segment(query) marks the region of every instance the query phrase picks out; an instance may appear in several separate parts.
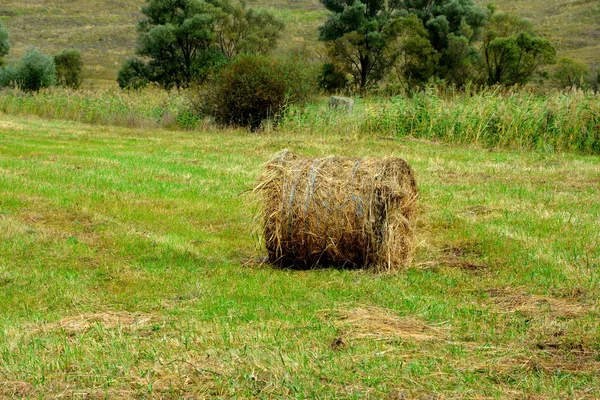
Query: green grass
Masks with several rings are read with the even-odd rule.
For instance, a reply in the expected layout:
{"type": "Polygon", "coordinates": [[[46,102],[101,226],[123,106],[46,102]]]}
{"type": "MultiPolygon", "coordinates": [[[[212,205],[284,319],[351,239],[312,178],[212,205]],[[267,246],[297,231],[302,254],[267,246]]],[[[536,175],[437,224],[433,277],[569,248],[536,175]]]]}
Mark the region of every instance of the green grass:
{"type": "MultiPolygon", "coordinates": [[[[116,87],[116,76],[122,62],[134,53],[136,37],[135,27],[141,16],[140,9],[145,0],[104,1],[92,0],[81,2],[58,0],[43,2],[36,0],[4,0],[0,6],[0,18],[9,31],[13,49],[7,57],[9,63],[18,60],[29,46],[35,46],[48,53],[55,54],[65,48],[75,47],[81,50],[85,66],[85,87],[116,87]]],[[[559,56],[568,56],[581,59],[588,63],[598,62],[600,55],[598,19],[600,15],[600,7],[596,0],[535,0],[526,2],[515,0],[496,0],[499,11],[514,12],[531,20],[535,28],[557,46],[559,56]]],[[[286,22],[287,27],[276,53],[281,54],[305,49],[316,58],[322,53],[322,48],[317,39],[318,35],[317,28],[327,18],[327,12],[318,0],[254,0],[249,2],[250,6],[272,8],[286,22]]],[[[490,1],[481,1],[484,5],[490,1]]]]}
{"type": "MultiPolygon", "coordinates": [[[[447,91],[420,93],[411,98],[396,97],[390,98],[371,97],[357,100],[356,107],[352,113],[339,113],[328,108],[326,99],[322,98],[304,106],[291,106],[277,128],[281,133],[293,135],[303,133],[318,136],[325,132],[354,137],[383,137],[390,139],[408,137],[453,143],[479,144],[491,148],[531,149],[544,152],[571,151],[586,154],[600,154],[600,95],[582,91],[554,92],[538,95],[522,91],[511,91],[504,93],[494,88],[476,93],[454,93],[447,91]]],[[[159,90],[132,92],[117,90],[86,90],[74,91],[54,89],[27,95],[19,91],[5,91],[0,98],[0,112],[17,115],[36,115],[44,118],[76,121],[111,126],[151,128],[216,129],[210,119],[198,117],[189,96],[191,92],[167,92],[159,90]]]]}
{"type": "Polygon", "coordinates": [[[178,398],[185,395],[198,397],[395,398],[439,395],[456,398],[597,398],[600,394],[600,323],[599,314],[600,252],[600,160],[592,156],[489,150],[406,139],[360,137],[335,131],[325,134],[252,134],[242,131],[194,132],[130,129],[0,115],[0,397],[178,398]],[[402,156],[413,166],[420,188],[419,247],[413,267],[390,276],[344,270],[285,271],[260,264],[254,231],[256,206],[249,192],[268,157],[285,147],[304,155],[402,156]]]}

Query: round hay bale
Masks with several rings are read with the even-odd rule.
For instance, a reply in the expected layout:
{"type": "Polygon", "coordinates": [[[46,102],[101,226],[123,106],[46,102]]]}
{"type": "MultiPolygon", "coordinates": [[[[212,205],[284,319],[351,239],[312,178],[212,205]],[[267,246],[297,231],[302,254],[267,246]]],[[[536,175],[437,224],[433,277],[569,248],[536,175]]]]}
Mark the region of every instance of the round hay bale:
{"type": "Polygon", "coordinates": [[[268,163],[254,191],[262,197],[263,205],[262,217],[264,237],[270,262],[278,266],[304,269],[324,265],[354,268],[367,267],[379,270],[392,270],[404,267],[410,262],[413,250],[414,235],[413,219],[416,207],[417,189],[413,173],[409,165],[400,158],[373,159],[331,156],[323,158],[304,158],[285,150],[275,155],[268,163]]]}

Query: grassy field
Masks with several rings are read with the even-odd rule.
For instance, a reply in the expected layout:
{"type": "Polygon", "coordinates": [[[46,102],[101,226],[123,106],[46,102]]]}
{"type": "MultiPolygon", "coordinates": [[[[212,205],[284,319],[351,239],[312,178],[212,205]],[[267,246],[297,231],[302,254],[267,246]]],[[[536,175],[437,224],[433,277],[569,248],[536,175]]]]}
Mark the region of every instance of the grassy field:
{"type": "MultiPolygon", "coordinates": [[[[7,59],[10,63],[20,58],[27,47],[35,46],[52,55],[65,48],[75,47],[82,51],[85,65],[86,87],[99,87],[114,86],[117,72],[122,62],[134,53],[136,36],[135,27],[141,16],[140,9],[145,0],[93,0],[82,2],[63,0],[42,1],[36,0],[4,0],[0,6],[0,18],[9,31],[13,48],[7,59]]],[[[598,22],[600,15],[600,6],[596,0],[536,0],[532,1],[510,0],[497,0],[498,10],[517,13],[531,20],[539,33],[553,41],[558,48],[559,56],[565,55],[581,59],[589,63],[600,62],[600,29],[598,22]]],[[[276,53],[282,54],[292,51],[306,50],[316,58],[322,53],[321,46],[317,40],[317,28],[325,19],[328,14],[318,0],[252,0],[247,3],[255,7],[267,7],[273,9],[288,24],[276,53]]],[[[486,5],[490,1],[480,1],[486,5]]]]}
{"type": "Polygon", "coordinates": [[[340,133],[252,134],[242,131],[191,132],[94,126],[0,114],[0,397],[147,398],[211,397],[380,398],[598,398],[600,394],[600,179],[600,160],[594,156],[494,150],[441,144],[423,140],[362,137],[340,133]],[[403,156],[414,168],[420,189],[419,246],[413,267],[392,275],[330,269],[307,271],[277,270],[261,263],[262,253],[254,236],[256,205],[249,191],[269,156],[285,147],[304,155],[403,156]]]}

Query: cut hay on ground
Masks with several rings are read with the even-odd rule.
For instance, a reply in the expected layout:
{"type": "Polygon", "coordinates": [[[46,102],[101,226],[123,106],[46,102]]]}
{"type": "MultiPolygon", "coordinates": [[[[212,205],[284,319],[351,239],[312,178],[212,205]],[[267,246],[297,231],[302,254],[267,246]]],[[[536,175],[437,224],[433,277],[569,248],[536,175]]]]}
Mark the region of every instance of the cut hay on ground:
{"type": "Polygon", "coordinates": [[[349,339],[364,339],[387,340],[398,338],[403,340],[424,341],[440,340],[444,337],[444,333],[442,329],[429,326],[416,318],[404,317],[399,317],[395,315],[390,311],[377,307],[363,307],[347,310],[338,310],[334,312],[336,319],[335,325],[342,331],[343,336],[349,339]]]}
{"type": "Polygon", "coordinates": [[[101,326],[105,329],[118,328],[136,328],[144,326],[150,323],[152,319],[151,315],[141,314],[133,314],[125,312],[104,312],[102,313],[90,313],[67,317],[57,321],[48,323],[44,325],[42,330],[46,331],[59,330],[63,331],[69,334],[78,334],[86,331],[95,326],[101,326]]]}
{"type": "Polygon", "coordinates": [[[343,267],[368,267],[381,271],[392,270],[404,267],[410,262],[414,244],[413,220],[416,206],[417,190],[412,170],[406,162],[399,158],[374,159],[341,157],[334,156],[313,159],[300,157],[286,150],[277,154],[267,165],[254,192],[261,196],[263,203],[263,230],[270,263],[281,267],[312,268],[321,265],[331,265],[343,267]]]}

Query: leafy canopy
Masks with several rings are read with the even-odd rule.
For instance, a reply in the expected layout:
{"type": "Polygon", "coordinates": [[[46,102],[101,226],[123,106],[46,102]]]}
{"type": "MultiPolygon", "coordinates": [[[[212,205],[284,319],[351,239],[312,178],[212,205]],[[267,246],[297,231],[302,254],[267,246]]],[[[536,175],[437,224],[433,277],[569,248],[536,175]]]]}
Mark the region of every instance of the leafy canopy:
{"type": "Polygon", "coordinates": [[[56,78],[57,84],[62,85],[60,86],[76,89],[81,85],[83,78],[82,74],[83,72],[83,60],[80,51],[76,49],[67,49],[54,56],[54,60],[56,69],[56,78]]]}
{"type": "MultiPolygon", "coordinates": [[[[147,0],[147,4],[141,10],[145,17],[138,25],[137,55],[149,60],[145,70],[149,74],[145,78],[167,88],[174,86],[185,87],[194,82],[203,82],[211,70],[241,53],[266,53],[274,47],[284,24],[267,11],[255,11],[247,8],[245,3],[234,4],[227,0],[147,0]]],[[[130,69],[128,73],[135,70],[128,64],[130,69]]]]}

